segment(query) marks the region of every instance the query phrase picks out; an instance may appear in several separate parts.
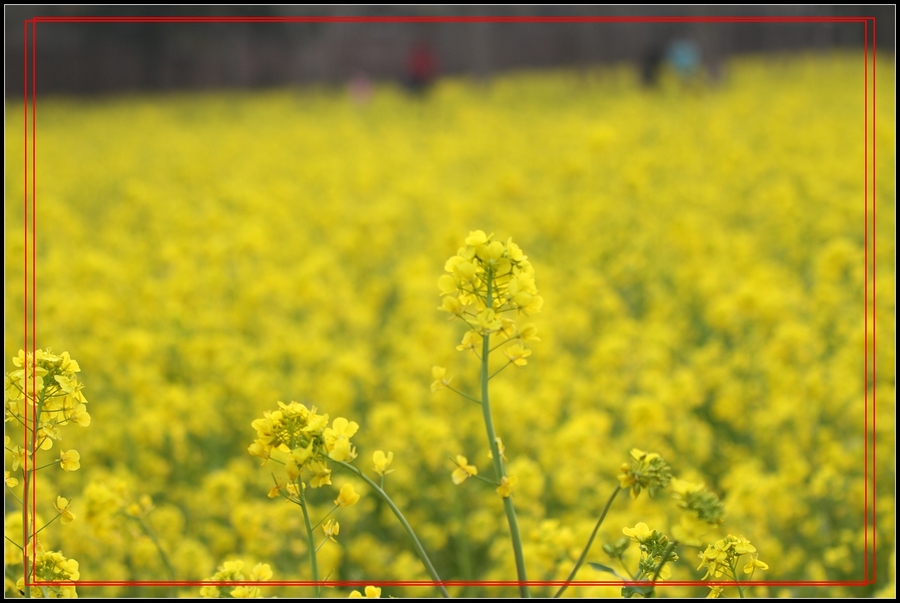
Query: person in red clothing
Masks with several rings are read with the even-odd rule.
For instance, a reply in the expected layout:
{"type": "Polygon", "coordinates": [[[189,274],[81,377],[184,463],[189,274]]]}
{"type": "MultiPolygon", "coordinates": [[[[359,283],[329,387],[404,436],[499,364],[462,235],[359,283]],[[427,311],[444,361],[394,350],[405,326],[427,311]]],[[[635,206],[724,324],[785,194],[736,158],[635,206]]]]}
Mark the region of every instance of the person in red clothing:
{"type": "Polygon", "coordinates": [[[408,67],[408,77],[407,84],[412,92],[417,93],[424,93],[427,89],[435,77],[437,68],[434,54],[429,44],[424,41],[418,41],[413,46],[409,54],[408,67]]]}

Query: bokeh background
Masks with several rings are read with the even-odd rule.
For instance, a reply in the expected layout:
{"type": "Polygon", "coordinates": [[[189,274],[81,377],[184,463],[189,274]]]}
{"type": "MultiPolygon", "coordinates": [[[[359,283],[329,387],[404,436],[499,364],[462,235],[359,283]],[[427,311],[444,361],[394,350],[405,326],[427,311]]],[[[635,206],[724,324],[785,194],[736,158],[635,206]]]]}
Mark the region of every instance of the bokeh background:
{"type": "MultiPolygon", "coordinates": [[[[37,509],[50,518],[56,493],[72,498],[75,523],[48,527],[44,542],[79,561],[83,580],[202,580],[228,559],[270,563],[277,580],[309,580],[302,516],[296,507],[267,498],[273,468],[248,455],[253,418],[294,399],[360,423],[357,466],[368,472],[375,449],[395,452],[387,485],[446,580],[514,580],[515,572],[499,498],[485,483],[450,481],[457,453],[489,472],[480,410],[448,391],[430,393],[431,365],[444,365],[462,390],[477,388],[476,359],[454,350],[465,329],[438,311],[437,278],[472,229],[515,239],[534,265],[545,309],[533,318],[541,337],[526,368],[505,370],[492,384],[496,421],[518,484],[516,499],[532,579],[564,579],[577,557],[632,447],[660,452],[680,477],[703,482],[726,503],[726,522],[699,543],[680,548],[672,579],[700,580],[698,551],[729,533],[749,537],[770,569],[756,580],[861,581],[867,542],[876,542],[878,584],[862,587],[754,586],[754,596],[886,596],[894,594],[895,107],[893,7],[733,8],[731,15],[877,16],[876,230],[866,233],[863,24],[854,23],[593,23],[37,24],[37,345],[71,353],[80,362],[93,422],[88,428],[67,428],[62,446],[81,451],[81,471],[42,471],[37,509]],[[877,329],[877,378],[864,381],[866,269],[877,329]],[[876,442],[877,491],[866,494],[865,438],[876,442]],[[121,512],[150,499],[145,529],[121,512]],[[866,434],[864,386],[877,412],[877,429],[866,434]],[[862,528],[874,494],[878,531],[862,528]]],[[[22,20],[31,16],[139,14],[106,7],[6,7],[5,353],[7,372],[23,338],[22,20]]],[[[326,515],[342,483],[354,483],[364,498],[339,514],[341,535],[320,550],[320,565],[335,581],[428,579],[393,516],[349,476],[335,473],[335,487],[314,492],[314,517],[326,515]]],[[[282,8],[140,8],[141,15],[475,16],[659,15],[655,8],[282,8]]],[[[601,547],[641,520],[671,536],[681,513],[667,492],[657,499],[617,500],[588,559],[610,564],[601,547]]],[[[80,596],[195,596],[198,588],[79,587],[80,596]]],[[[515,588],[456,587],[456,596],[515,595],[515,588]]],[[[618,586],[571,588],[565,596],[619,596],[618,586]]],[[[708,588],[661,587],[658,596],[706,596],[708,588]]],[[[430,588],[385,587],[385,596],[433,595],[430,588]]],[[[725,14],[723,8],[669,9],[673,16],[725,14]]],[[[308,596],[302,588],[272,587],[265,595],[308,596]]],[[[6,525],[15,527],[17,503],[6,496],[6,525]]],[[[608,579],[586,566],[578,579],[608,579]]]]}

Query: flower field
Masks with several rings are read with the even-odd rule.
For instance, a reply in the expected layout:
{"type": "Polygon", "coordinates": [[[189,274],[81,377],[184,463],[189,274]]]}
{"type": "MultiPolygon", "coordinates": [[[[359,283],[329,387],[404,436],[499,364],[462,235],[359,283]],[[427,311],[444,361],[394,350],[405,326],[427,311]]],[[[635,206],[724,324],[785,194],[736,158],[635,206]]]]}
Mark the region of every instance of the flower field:
{"type": "MultiPolygon", "coordinates": [[[[529,580],[566,581],[613,490],[640,483],[635,470],[617,479],[632,450],[658,453],[679,479],[704,486],[725,504],[721,526],[686,522],[677,487],[614,501],[586,561],[615,566],[603,545],[658,530],[679,543],[662,579],[698,585],[659,585],[656,596],[706,597],[707,546],[733,535],[752,542],[759,557],[751,580],[789,583],[744,587],[748,596],[872,596],[894,594],[895,468],[895,107],[892,59],[878,57],[875,257],[869,252],[868,299],[876,304],[874,326],[864,324],[866,288],[864,65],[856,53],[734,58],[714,86],[664,76],[659,89],[643,89],[632,67],[501,75],[489,83],[447,78],[422,98],[382,83],[364,105],[337,88],[72,99],[37,99],[36,343],[77,360],[91,424],[66,430],[46,458],[74,448],[80,455],[80,469],[37,472],[38,523],[68,513],[40,534],[42,546],[78,561],[79,581],[198,581],[240,573],[244,580],[312,581],[304,512],[313,519],[319,580],[371,583],[431,579],[408,534],[363,477],[332,463],[330,481],[291,493],[308,501],[302,509],[273,494],[291,469],[250,450],[281,403],[315,424],[292,400],[329,416],[321,454],[353,465],[380,485],[402,511],[435,567],[453,596],[516,596],[516,587],[473,584],[518,579],[503,505],[514,502],[529,580]],[[525,254],[544,305],[522,302],[531,342],[490,359],[501,372],[491,379],[491,409],[501,449],[486,440],[481,407],[452,391],[478,394],[479,362],[438,288],[448,257],[485,242],[478,230],[502,243],[504,258],[525,254]],[[875,586],[791,586],[802,581],[860,581],[875,541],[875,586]],[[500,489],[475,478],[492,475],[493,448],[508,460],[500,489]],[[876,379],[865,381],[865,342],[877,334],[876,379]],[[877,420],[865,419],[865,386],[877,420]],[[876,461],[865,459],[867,426],[876,461]],[[864,520],[874,498],[877,525],[864,520]]],[[[5,373],[24,343],[22,105],[9,102],[6,120],[5,373]]],[[[77,586],[79,596],[200,596],[200,586],[77,586]]],[[[6,536],[22,541],[21,483],[6,489],[6,536]]],[[[619,597],[622,585],[569,586],[565,597],[619,597]]],[[[6,541],[6,595],[22,575],[21,553],[6,541]]],[[[273,585],[239,595],[312,596],[312,586],[273,585]]],[[[434,586],[381,586],[381,596],[437,596],[434,586]]],[[[575,580],[615,582],[616,577],[585,564],[575,580]]],[[[322,588],[325,597],[345,597],[365,586],[322,588]]],[[[21,426],[10,421],[8,377],[6,436],[21,439],[21,426]]],[[[631,545],[621,562],[633,573],[641,554],[631,545]]],[[[532,595],[551,596],[556,587],[534,585],[532,595]]]]}

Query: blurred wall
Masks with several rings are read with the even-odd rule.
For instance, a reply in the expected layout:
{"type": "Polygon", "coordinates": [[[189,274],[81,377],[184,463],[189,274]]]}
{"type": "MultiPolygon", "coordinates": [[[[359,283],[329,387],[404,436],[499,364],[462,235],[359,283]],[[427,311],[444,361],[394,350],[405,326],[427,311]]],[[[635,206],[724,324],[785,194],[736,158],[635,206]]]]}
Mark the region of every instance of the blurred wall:
{"type": "MultiPolygon", "coordinates": [[[[849,23],[542,23],[231,23],[227,24],[119,23],[38,23],[36,34],[37,93],[91,94],[133,91],[271,86],[343,81],[361,73],[375,79],[402,80],[406,74],[408,53],[415,42],[425,42],[432,48],[441,74],[471,74],[483,77],[514,68],[585,65],[626,61],[650,62],[674,39],[693,39],[707,63],[715,64],[731,54],[763,51],[822,50],[838,47],[863,48],[863,24],[849,23]]],[[[9,98],[21,97],[23,81],[23,20],[36,16],[298,16],[614,16],[762,16],[876,16],[878,51],[893,54],[895,41],[895,5],[869,6],[625,7],[509,7],[363,7],[266,6],[254,7],[176,6],[9,6],[5,8],[6,93],[9,98]]]]}

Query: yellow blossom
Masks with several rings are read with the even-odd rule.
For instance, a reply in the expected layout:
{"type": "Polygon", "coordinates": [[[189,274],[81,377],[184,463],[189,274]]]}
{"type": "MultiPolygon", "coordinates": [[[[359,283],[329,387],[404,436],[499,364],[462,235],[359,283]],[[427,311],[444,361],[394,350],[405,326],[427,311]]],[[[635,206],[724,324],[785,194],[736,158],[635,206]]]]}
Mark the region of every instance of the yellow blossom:
{"type": "Polygon", "coordinates": [[[481,335],[477,331],[469,330],[464,333],[461,344],[455,348],[459,351],[472,350],[476,349],[476,346],[480,345],[481,339],[481,335]]]}
{"type": "Polygon", "coordinates": [[[272,569],[269,564],[259,563],[251,570],[250,579],[253,581],[267,581],[271,579],[273,575],[272,569]]]}
{"type": "Polygon", "coordinates": [[[341,489],[338,497],[334,502],[336,506],[343,507],[350,506],[356,503],[360,499],[360,495],[355,490],[352,484],[345,484],[341,489]]]}
{"type": "Polygon", "coordinates": [[[496,490],[502,498],[509,498],[512,494],[513,488],[517,485],[519,480],[517,476],[513,476],[507,477],[504,476],[501,480],[501,482],[499,486],[496,490]]]}
{"type": "Polygon", "coordinates": [[[68,524],[75,520],[75,516],[69,509],[69,500],[61,496],[58,495],[55,507],[60,516],[60,522],[63,524],[68,524]]]}
{"type": "Polygon", "coordinates": [[[383,476],[394,471],[392,470],[388,470],[387,468],[391,463],[393,459],[393,452],[384,453],[384,451],[378,450],[373,453],[374,471],[379,475],[383,476]]]}
{"type": "Polygon", "coordinates": [[[466,245],[470,246],[475,247],[485,244],[487,242],[488,238],[484,231],[480,230],[471,231],[469,235],[465,240],[466,245]]]}
{"type": "Polygon", "coordinates": [[[439,391],[449,384],[451,379],[447,379],[445,376],[446,371],[445,367],[435,366],[432,369],[432,375],[434,380],[431,386],[431,390],[433,393],[439,391]]]}
{"type": "Polygon", "coordinates": [[[60,462],[61,468],[65,471],[77,471],[80,467],[80,454],[75,450],[68,451],[62,451],[60,457],[60,462]]]}
{"type": "Polygon", "coordinates": [[[356,455],[353,447],[351,446],[350,439],[358,430],[359,426],[355,421],[349,421],[343,417],[339,417],[334,420],[332,428],[328,428],[324,430],[324,435],[327,447],[329,451],[328,457],[336,461],[343,461],[352,460],[356,455]]]}
{"type": "Polygon", "coordinates": [[[744,573],[748,574],[752,574],[756,568],[763,570],[769,569],[768,565],[754,557],[749,563],[747,563],[743,569],[744,573]]]}
{"type": "Polygon", "coordinates": [[[473,465],[469,465],[466,457],[459,455],[456,458],[457,467],[452,474],[452,480],[454,484],[458,485],[465,481],[469,477],[479,474],[477,468],[473,465]]]}
{"type": "Polygon", "coordinates": [[[653,532],[649,528],[646,523],[640,522],[635,525],[635,528],[623,528],[623,533],[627,536],[631,537],[634,541],[640,543],[649,538],[653,532]]]}
{"type": "Polygon", "coordinates": [[[365,586],[365,597],[362,594],[355,590],[350,593],[349,598],[379,598],[381,597],[381,588],[376,587],[372,586],[365,586]]]}
{"type": "Polygon", "coordinates": [[[504,348],[504,354],[511,362],[517,366],[525,366],[527,362],[526,358],[532,354],[531,350],[525,349],[521,344],[514,344],[504,348]]]}
{"type": "Polygon", "coordinates": [[[323,530],[327,537],[334,542],[337,542],[335,537],[339,534],[340,528],[340,524],[333,519],[329,519],[323,526],[323,530]]]}

